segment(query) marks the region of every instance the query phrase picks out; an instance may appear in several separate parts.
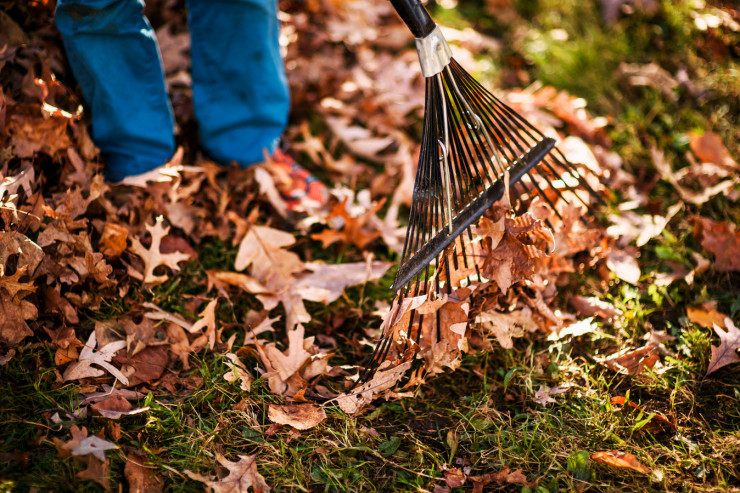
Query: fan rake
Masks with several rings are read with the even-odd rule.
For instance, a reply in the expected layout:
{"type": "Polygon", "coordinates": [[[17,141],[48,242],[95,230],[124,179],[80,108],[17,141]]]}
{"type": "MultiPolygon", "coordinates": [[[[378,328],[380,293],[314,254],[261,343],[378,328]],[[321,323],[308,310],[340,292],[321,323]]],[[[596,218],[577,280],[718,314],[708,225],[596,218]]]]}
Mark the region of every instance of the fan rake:
{"type": "MultiPolygon", "coordinates": [[[[448,297],[460,283],[482,280],[470,246],[474,239],[472,228],[486,211],[508,191],[522,208],[537,195],[559,216],[553,201],[565,198],[561,189],[572,190],[581,186],[593,196],[598,196],[573,166],[555,146],[555,140],[545,136],[518,114],[485,89],[455,61],[441,31],[418,0],[391,0],[393,6],[414,35],[423,75],[426,80],[425,112],[421,145],[407,232],[400,264],[392,289],[396,293],[390,309],[399,313],[412,304],[410,300],[421,296],[448,297]]],[[[389,316],[382,328],[383,333],[368,363],[361,372],[358,384],[367,382],[383,362],[396,353],[398,364],[417,352],[423,337],[440,337],[441,323],[440,312],[425,314],[412,309],[403,319],[403,329],[397,329],[389,316]]],[[[586,207],[591,208],[578,194],[574,194],[586,207]]]]}

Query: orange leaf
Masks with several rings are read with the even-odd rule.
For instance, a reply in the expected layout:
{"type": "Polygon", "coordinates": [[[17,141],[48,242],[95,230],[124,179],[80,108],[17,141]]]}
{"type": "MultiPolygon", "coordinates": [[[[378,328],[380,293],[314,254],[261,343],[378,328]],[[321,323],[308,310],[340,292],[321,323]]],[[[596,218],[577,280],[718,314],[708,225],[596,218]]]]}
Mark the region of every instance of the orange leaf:
{"type": "Polygon", "coordinates": [[[597,452],[591,455],[591,459],[596,462],[620,469],[628,469],[645,474],[650,473],[650,469],[646,466],[639,462],[635,456],[629,453],[618,451],[603,451],[601,452],[597,452]]]}
{"type": "Polygon", "coordinates": [[[687,307],[687,315],[689,320],[706,328],[712,327],[715,324],[722,328],[726,328],[724,320],[727,316],[711,308],[710,309],[706,309],[699,307],[687,307]]]}

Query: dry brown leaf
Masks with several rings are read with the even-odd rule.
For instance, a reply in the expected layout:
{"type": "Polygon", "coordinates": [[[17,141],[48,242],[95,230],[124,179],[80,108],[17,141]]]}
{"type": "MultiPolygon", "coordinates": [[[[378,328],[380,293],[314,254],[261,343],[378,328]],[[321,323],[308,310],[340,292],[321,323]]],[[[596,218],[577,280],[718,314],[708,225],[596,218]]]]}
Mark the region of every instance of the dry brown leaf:
{"type": "Polygon", "coordinates": [[[703,327],[708,328],[712,327],[716,325],[724,329],[726,328],[725,323],[727,316],[719,312],[710,306],[704,306],[700,307],[687,307],[687,316],[689,320],[703,327]]]}
{"type": "Polygon", "coordinates": [[[726,327],[726,331],[715,324],[714,329],[720,339],[720,346],[711,346],[712,355],[705,376],[710,374],[727,365],[740,362],[740,331],[729,318],[725,318],[724,323],[726,327]]]}
{"type": "Polygon", "coordinates": [[[142,413],[148,411],[149,407],[136,408],[134,409],[132,404],[121,394],[115,394],[97,402],[91,403],[90,407],[96,411],[101,416],[110,419],[116,420],[123,416],[128,416],[142,413]]]}
{"type": "Polygon", "coordinates": [[[118,224],[108,221],[105,225],[99,241],[100,252],[108,256],[120,256],[127,247],[128,229],[118,224]]]}
{"type": "Polygon", "coordinates": [[[702,247],[713,255],[715,259],[714,266],[719,272],[740,271],[740,231],[736,231],[736,225],[725,222],[715,222],[709,219],[698,216],[693,216],[692,219],[694,223],[694,234],[697,239],[701,241],[702,247]]]}
{"type": "Polygon", "coordinates": [[[288,380],[295,375],[311,360],[313,353],[308,351],[313,345],[313,336],[304,340],[304,327],[300,324],[294,329],[288,331],[289,346],[285,353],[281,352],[274,343],[268,343],[263,346],[257,343],[257,348],[263,363],[272,375],[267,378],[271,391],[281,395],[290,390],[287,384],[288,380]]]}
{"type": "Polygon", "coordinates": [[[41,247],[19,232],[15,231],[9,232],[0,232],[0,275],[5,275],[8,258],[12,255],[18,255],[17,263],[18,269],[27,266],[27,274],[32,276],[44,257],[44,253],[41,247]]]}
{"type": "Polygon", "coordinates": [[[126,341],[118,341],[107,344],[98,351],[94,350],[97,345],[96,332],[93,331],[82,350],[78,361],[71,364],[64,372],[63,377],[65,381],[104,376],[105,372],[97,368],[92,367],[93,364],[103,368],[125,385],[129,384],[128,378],[115,367],[109,363],[120,349],[124,349],[126,345],[126,341]]]}
{"type": "Polygon", "coordinates": [[[244,391],[249,392],[251,388],[251,384],[254,379],[249,373],[243,363],[239,359],[237,355],[232,353],[228,353],[224,355],[230,360],[225,362],[230,371],[224,374],[224,379],[229,382],[234,382],[238,380],[240,383],[240,389],[244,391]]]}
{"type": "Polygon", "coordinates": [[[616,372],[633,376],[638,375],[646,367],[651,368],[658,362],[659,358],[658,350],[655,346],[649,345],[642,348],[634,350],[628,350],[621,351],[603,361],[606,366],[616,372]]]}
{"type": "Polygon", "coordinates": [[[87,465],[86,469],[77,473],[76,476],[81,479],[94,481],[101,485],[106,491],[110,491],[110,486],[108,477],[109,475],[109,460],[105,459],[102,463],[101,461],[89,454],[86,458],[87,465]]]}
{"type": "MultiPolygon", "coordinates": [[[[21,291],[26,291],[30,293],[36,291],[36,287],[33,282],[20,282],[19,280],[26,272],[28,268],[28,265],[24,265],[16,270],[15,274],[8,276],[0,274],[0,289],[5,289],[8,293],[11,299],[16,297],[17,294],[21,291]]],[[[2,295],[2,291],[0,291],[0,295],[2,295]]]]}
{"type": "Polygon", "coordinates": [[[5,296],[0,291],[0,342],[13,346],[20,344],[26,337],[34,334],[25,321],[37,319],[38,311],[34,305],[25,300],[19,300],[15,301],[5,296]]]}
{"type": "Polygon", "coordinates": [[[184,471],[187,476],[194,480],[202,482],[214,493],[248,493],[249,487],[253,488],[253,493],[269,493],[270,489],[262,476],[257,470],[256,463],[256,455],[251,456],[239,455],[239,462],[234,462],[230,461],[220,454],[216,454],[216,458],[221,465],[228,470],[228,475],[220,479],[217,477],[206,477],[188,470],[184,471]]]}
{"type": "Polygon", "coordinates": [[[14,155],[21,158],[33,158],[37,152],[43,152],[52,157],[61,151],[73,145],[67,132],[72,115],[52,107],[48,108],[53,111],[44,112],[39,105],[26,104],[9,117],[7,129],[11,136],[10,142],[13,146],[14,155]]]}
{"type": "Polygon", "coordinates": [[[187,330],[192,333],[204,332],[194,340],[190,347],[191,352],[198,352],[207,347],[213,350],[216,344],[221,342],[220,338],[221,330],[217,329],[217,324],[215,312],[219,298],[217,298],[210,301],[199,315],[200,319],[187,330]]]}
{"type": "Polygon", "coordinates": [[[322,407],[311,404],[289,405],[274,405],[270,404],[268,408],[268,419],[274,423],[290,426],[298,430],[307,430],[316,426],[328,417],[322,407]]]}
{"type": "Polygon", "coordinates": [[[508,483],[513,484],[519,484],[525,486],[534,486],[538,481],[528,482],[521,469],[518,469],[513,471],[508,467],[504,467],[502,470],[495,473],[489,473],[479,476],[469,476],[468,478],[473,484],[473,493],[482,493],[485,486],[493,482],[500,484],[504,484],[508,483]]]}
{"type": "Polygon", "coordinates": [[[530,332],[537,329],[537,324],[532,318],[531,310],[528,309],[506,313],[491,311],[480,312],[476,320],[482,330],[495,337],[501,346],[506,349],[513,349],[513,337],[522,337],[526,332],[530,332]]]}
{"type": "Polygon", "coordinates": [[[603,451],[591,454],[591,460],[603,464],[616,468],[632,470],[640,473],[647,474],[651,472],[650,468],[644,465],[633,455],[629,453],[618,451],[603,451]]]}
{"type": "Polygon", "coordinates": [[[163,347],[160,346],[156,347],[147,347],[133,356],[129,356],[125,348],[115,356],[114,361],[120,364],[123,372],[128,378],[128,382],[123,383],[127,386],[132,386],[158,379],[164,372],[169,361],[169,356],[167,350],[163,347]]]}
{"type": "Polygon", "coordinates": [[[691,149],[698,158],[704,162],[714,163],[734,170],[740,170],[740,166],[734,160],[727,149],[724,145],[720,136],[713,132],[704,132],[703,134],[689,133],[689,144],[691,149]]]}
{"type": "Polygon", "coordinates": [[[567,387],[555,386],[557,387],[552,387],[541,385],[535,393],[534,397],[534,401],[539,404],[545,406],[549,403],[554,403],[557,401],[551,396],[553,395],[562,393],[567,391],[569,389],[567,387]]]}
{"type": "Polygon", "coordinates": [[[347,414],[355,414],[372,401],[374,395],[389,389],[393,388],[412,366],[413,361],[407,361],[398,365],[388,369],[378,369],[374,374],[372,379],[349,392],[341,395],[334,399],[338,406],[347,414]]]}
{"type": "Polygon", "coordinates": [[[595,316],[608,320],[621,315],[623,313],[612,304],[595,297],[587,297],[578,295],[570,298],[569,303],[576,309],[578,314],[588,317],[595,316]]]}
{"type": "MultiPolygon", "coordinates": [[[[681,196],[683,200],[696,205],[702,205],[717,194],[724,193],[728,193],[740,181],[737,172],[727,175],[728,179],[721,181],[712,185],[707,184],[700,187],[698,191],[694,191],[681,184],[681,180],[684,175],[680,172],[674,172],[670,163],[663,152],[652,146],[650,150],[652,160],[661,178],[671,183],[681,196]]],[[[693,169],[687,169],[686,173],[695,171],[693,169]]],[[[700,172],[699,175],[704,174],[700,172]]]]}
{"type": "Polygon", "coordinates": [[[131,251],[140,257],[144,261],[145,269],[143,275],[139,278],[145,283],[161,283],[168,279],[168,275],[155,275],[154,271],[158,266],[163,265],[168,267],[175,273],[179,271],[179,263],[189,259],[191,255],[178,252],[170,253],[161,253],[160,248],[162,240],[168,233],[170,228],[163,225],[164,218],[158,215],[153,226],[146,224],[146,228],[149,232],[151,236],[151,244],[149,248],[145,248],[137,238],[131,237],[131,251]]]}
{"type": "Polygon", "coordinates": [[[57,442],[57,448],[67,452],[75,456],[83,456],[91,454],[102,462],[105,461],[105,451],[119,448],[114,444],[93,435],[88,436],[88,430],[84,427],[81,429],[75,425],[71,425],[70,431],[72,435],[72,439],[67,442],[63,443],[61,441],[57,442]]]}
{"type": "Polygon", "coordinates": [[[354,217],[347,210],[348,197],[345,197],[341,202],[333,206],[331,212],[325,217],[326,221],[333,225],[336,220],[339,225],[336,229],[328,228],[319,233],[312,234],[311,238],[321,241],[324,249],[335,242],[340,241],[346,244],[353,244],[363,251],[369,244],[380,236],[380,231],[374,228],[369,227],[372,218],[382,207],[385,201],[384,199],[378,202],[361,215],[354,217]]]}
{"type": "Polygon", "coordinates": [[[139,454],[129,453],[127,457],[124,472],[125,477],[128,483],[130,493],[158,493],[164,490],[164,481],[161,477],[157,476],[155,468],[146,466],[144,454],[139,454]]]}
{"type": "Polygon", "coordinates": [[[298,276],[295,286],[304,299],[328,304],[339,298],[346,287],[367,282],[381,278],[391,265],[391,262],[363,262],[328,265],[318,262],[309,262],[304,265],[311,273],[298,276]]]}

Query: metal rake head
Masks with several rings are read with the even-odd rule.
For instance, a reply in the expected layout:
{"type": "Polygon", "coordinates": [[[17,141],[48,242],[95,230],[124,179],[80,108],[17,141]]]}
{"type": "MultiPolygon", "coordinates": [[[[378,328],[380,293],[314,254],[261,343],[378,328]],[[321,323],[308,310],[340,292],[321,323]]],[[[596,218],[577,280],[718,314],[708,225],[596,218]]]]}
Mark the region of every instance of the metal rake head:
{"type": "MultiPolygon", "coordinates": [[[[390,310],[408,305],[408,299],[421,296],[451,294],[458,285],[482,279],[469,248],[475,238],[471,228],[494,203],[502,199],[506,189],[504,182],[508,178],[511,203],[523,209],[537,195],[560,217],[554,202],[565,198],[562,190],[586,189],[598,201],[598,196],[573,166],[555,146],[555,140],[546,136],[483,87],[455,61],[440,31],[417,0],[390,0],[415,35],[423,75],[426,79],[425,113],[420,154],[407,232],[400,264],[393,287],[396,294],[390,310]]],[[[395,343],[398,364],[418,351],[422,337],[439,337],[441,328],[440,312],[424,314],[412,309],[402,330],[390,323],[384,324],[384,332],[369,362],[361,373],[358,383],[366,382],[389,356],[395,343]]],[[[590,211],[590,206],[575,192],[575,196],[590,211]]]]}

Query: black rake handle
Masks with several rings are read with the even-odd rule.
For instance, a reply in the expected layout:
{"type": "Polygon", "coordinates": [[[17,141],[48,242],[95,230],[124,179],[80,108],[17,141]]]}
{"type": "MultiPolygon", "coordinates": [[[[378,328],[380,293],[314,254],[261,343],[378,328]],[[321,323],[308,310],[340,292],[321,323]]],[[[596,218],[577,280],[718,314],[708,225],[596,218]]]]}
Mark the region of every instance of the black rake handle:
{"type": "Polygon", "coordinates": [[[436,25],[423,5],[417,0],[390,0],[394,8],[404,22],[416,38],[423,38],[430,34],[435,29],[436,25]]]}

